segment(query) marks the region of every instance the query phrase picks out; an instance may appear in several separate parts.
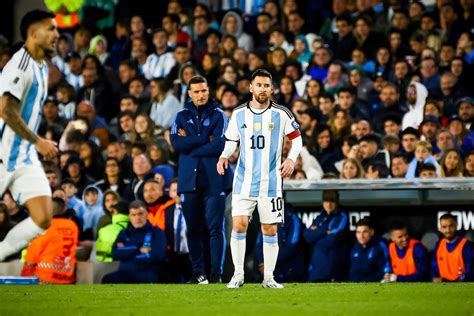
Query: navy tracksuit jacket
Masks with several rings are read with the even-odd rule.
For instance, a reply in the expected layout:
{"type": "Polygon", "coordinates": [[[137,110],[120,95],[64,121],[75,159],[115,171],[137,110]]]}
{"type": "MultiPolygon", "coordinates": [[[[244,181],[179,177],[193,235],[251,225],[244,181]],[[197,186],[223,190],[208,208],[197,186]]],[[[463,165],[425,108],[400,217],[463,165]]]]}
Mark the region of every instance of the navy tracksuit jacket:
{"type": "Polygon", "coordinates": [[[164,261],[166,256],[166,237],[163,231],[147,222],[146,226],[139,228],[135,228],[131,225],[121,231],[118,236],[114,244],[112,252],[112,256],[115,261],[120,261],[119,271],[104,276],[103,283],[158,283],[162,277],[164,261]],[[140,253],[140,247],[151,247],[150,253],[140,253]],[[124,244],[120,248],[119,244],[124,244]]]}
{"type": "Polygon", "coordinates": [[[346,246],[346,242],[345,238],[348,230],[348,217],[346,213],[338,209],[329,214],[323,210],[316,218],[313,222],[310,228],[306,229],[303,233],[304,238],[311,248],[311,257],[308,269],[308,273],[307,282],[321,282],[340,281],[344,279],[346,272],[346,267],[345,263],[347,259],[346,246]],[[312,229],[311,227],[317,227],[317,229],[312,229]],[[332,231],[328,235],[327,231],[332,231]]]}
{"type": "Polygon", "coordinates": [[[225,142],[224,133],[228,124],[228,120],[225,114],[220,108],[217,102],[210,100],[207,104],[198,108],[191,102],[187,103],[184,109],[178,112],[172,127],[170,138],[175,151],[179,153],[178,190],[182,198],[183,214],[186,220],[189,251],[194,273],[199,274],[205,272],[203,249],[204,232],[206,227],[209,234],[211,258],[211,273],[222,274],[225,252],[225,234],[224,217],[226,197],[232,186],[233,175],[230,168],[223,177],[217,173],[216,166],[220,155],[224,148],[225,142]],[[185,130],[186,136],[178,136],[178,129],[185,130]]]}
{"type": "Polygon", "coordinates": [[[352,282],[380,282],[383,278],[385,273],[390,273],[391,269],[390,264],[389,254],[387,246],[383,240],[372,238],[366,245],[364,248],[360,243],[356,242],[351,251],[349,280],[352,282]]]}

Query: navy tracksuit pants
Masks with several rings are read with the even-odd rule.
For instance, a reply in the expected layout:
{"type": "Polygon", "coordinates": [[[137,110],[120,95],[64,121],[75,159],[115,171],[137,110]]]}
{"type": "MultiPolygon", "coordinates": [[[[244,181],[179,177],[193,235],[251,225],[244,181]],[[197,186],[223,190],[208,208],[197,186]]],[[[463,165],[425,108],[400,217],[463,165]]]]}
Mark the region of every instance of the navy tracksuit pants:
{"type": "Polygon", "coordinates": [[[210,248],[211,262],[211,273],[222,274],[225,255],[225,247],[226,243],[225,236],[225,211],[226,197],[225,193],[210,193],[206,187],[201,186],[195,192],[182,193],[182,208],[187,228],[187,239],[190,257],[194,273],[197,274],[205,273],[205,250],[210,248]],[[205,230],[209,233],[209,245],[203,245],[204,235],[205,230]]]}

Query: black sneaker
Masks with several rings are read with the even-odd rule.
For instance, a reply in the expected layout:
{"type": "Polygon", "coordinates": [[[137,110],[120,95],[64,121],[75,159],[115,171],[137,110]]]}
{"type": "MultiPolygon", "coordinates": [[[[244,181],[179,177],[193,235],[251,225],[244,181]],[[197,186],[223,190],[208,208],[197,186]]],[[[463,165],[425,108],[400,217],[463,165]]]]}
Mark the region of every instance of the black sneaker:
{"type": "Polygon", "coordinates": [[[222,283],[222,275],[217,273],[212,273],[210,277],[209,283],[218,284],[222,283]]]}
{"type": "Polygon", "coordinates": [[[209,282],[205,274],[196,274],[186,283],[189,284],[209,284],[209,282]]]}

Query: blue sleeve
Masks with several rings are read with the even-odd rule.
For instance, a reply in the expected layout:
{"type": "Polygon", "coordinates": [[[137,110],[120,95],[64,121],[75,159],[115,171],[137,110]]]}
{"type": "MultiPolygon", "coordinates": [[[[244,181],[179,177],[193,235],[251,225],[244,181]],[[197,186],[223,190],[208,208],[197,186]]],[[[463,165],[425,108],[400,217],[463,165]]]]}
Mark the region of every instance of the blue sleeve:
{"type": "Polygon", "coordinates": [[[152,233],[153,238],[151,244],[151,251],[147,253],[141,253],[136,256],[135,259],[138,262],[156,263],[161,262],[165,259],[166,255],[166,237],[165,233],[161,230],[157,228],[153,227],[153,235],[152,233]]]}
{"type": "Polygon", "coordinates": [[[195,157],[218,157],[222,152],[224,150],[225,142],[224,134],[227,128],[228,120],[224,112],[216,109],[215,117],[217,117],[217,123],[212,132],[213,140],[212,142],[208,141],[202,145],[192,150],[190,154],[195,157]]]}
{"type": "Polygon", "coordinates": [[[389,251],[387,246],[383,240],[379,240],[378,244],[384,256],[384,263],[383,272],[386,273],[391,273],[392,271],[389,251]]]}
{"type": "Polygon", "coordinates": [[[263,255],[263,239],[262,232],[260,231],[257,236],[256,243],[256,250],[255,254],[256,256],[257,264],[262,263],[264,262],[263,255]]]}
{"type": "Polygon", "coordinates": [[[433,278],[431,279],[440,277],[439,268],[437,262],[437,253],[439,245],[439,242],[438,242],[432,254],[431,269],[431,277],[433,278]]]}
{"type": "Polygon", "coordinates": [[[376,254],[376,267],[367,277],[367,281],[370,282],[380,282],[383,278],[385,273],[389,273],[387,271],[387,267],[389,267],[390,263],[387,257],[386,250],[385,252],[384,247],[387,248],[385,244],[381,241],[380,241],[378,245],[378,250],[376,254]]]}
{"type": "Polygon", "coordinates": [[[346,229],[348,224],[348,217],[346,213],[342,212],[341,213],[339,217],[338,216],[339,221],[338,225],[334,228],[330,229],[333,235],[338,234],[344,233],[346,229]]]}
{"type": "Polygon", "coordinates": [[[185,129],[184,127],[180,127],[179,123],[181,115],[178,113],[174,122],[171,128],[170,139],[172,145],[176,152],[181,153],[189,154],[192,150],[199,146],[200,146],[208,141],[208,138],[202,135],[198,136],[194,136],[190,135],[182,137],[178,135],[178,130],[181,128],[185,129]]]}
{"type": "Polygon", "coordinates": [[[290,226],[286,232],[287,236],[285,244],[280,245],[280,248],[278,256],[278,261],[286,261],[292,258],[295,253],[297,252],[300,238],[301,230],[301,225],[299,219],[296,214],[292,214],[292,221],[284,224],[290,226]]]}
{"type": "Polygon", "coordinates": [[[126,242],[126,228],[119,233],[119,234],[113,246],[112,253],[112,258],[117,261],[123,261],[133,259],[139,252],[139,250],[137,246],[133,245],[127,245],[126,242]],[[123,243],[125,245],[122,247],[117,247],[118,242],[119,243],[123,243]]]}
{"type": "Polygon", "coordinates": [[[469,240],[464,246],[462,251],[463,259],[465,267],[466,270],[464,274],[460,279],[460,281],[465,281],[463,282],[469,281],[473,281],[474,277],[473,272],[473,265],[474,257],[472,244],[469,240]]]}
{"type": "Polygon", "coordinates": [[[326,225],[318,226],[319,223],[322,219],[323,214],[320,214],[313,222],[311,226],[315,225],[317,228],[315,231],[310,228],[304,230],[303,235],[304,239],[309,243],[312,244],[316,242],[327,235],[326,230],[326,225]]]}
{"type": "Polygon", "coordinates": [[[326,233],[325,237],[322,242],[321,245],[328,248],[336,246],[343,242],[343,236],[347,230],[348,220],[348,215],[341,211],[340,215],[332,219],[328,226],[327,230],[331,231],[330,235],[326,233]]]}
{"type": "Polygon", "coordinates": [[[411,275],[405,276],[397,276],[397,282],[415,282],[424,281],[429,269],[428,253],[425,247],[421,244],[416,244],[414,248],[413,254],[417,271],[417,272],[411,275]]]}

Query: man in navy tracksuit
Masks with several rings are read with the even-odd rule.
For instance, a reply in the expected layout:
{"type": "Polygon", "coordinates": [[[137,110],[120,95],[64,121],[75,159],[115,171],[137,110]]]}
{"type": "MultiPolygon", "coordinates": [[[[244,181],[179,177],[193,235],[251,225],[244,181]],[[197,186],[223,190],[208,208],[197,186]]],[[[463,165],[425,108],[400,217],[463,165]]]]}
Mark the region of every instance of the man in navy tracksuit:
{"type": "Polygon", "coordinates": [[[129,204],[129,211],[130,225],[119,233],[113,247],[112,256],[115,261],[120,261],[119,271],[105,275],[102,281],[104,283],[158,283],[163,280],[164,262],[166,255],[166,236],[164,232],[158,228],[151,225],[147,219],[148,214],[146,206],[142,201],[136,200],[129,204]]]}
{"type": "Polygon", "coordinates": [[[349,280],[352,282],[379,282],[383,280],[388,280],[391,271],[388,250],[387,246],[383,240],[374,237],[374,229],[369,219],[367,218],[363,218],[356,223],[356,238],[357,240],[351,251],[350,267],[349,280]]]}
{"type": "Polygon", "coordinates": [[[205,273],[203,235],[203,231],[206,226],[209,233],[211,258],[210,281],[217,283],[221,282],[225,252],[225,234],[224,217],[226,198],[226,193],[231,190],[233,175],[230,171],[223,176],[218,175],[216,168],[217,162],[225,144],[224,134],[228,123],[226,115],[219,107],[218,103],[209,98],[209,91],[207,80],[201,76],[194,76],[189,82],[188,93],[191,99],[184,109],[179,112],[172,127],[170,138],[175,151],[179,153],[178,190],[182,198],[183,213],[186,221],[189,251],[193,269],[193,277],[189,283],[209,284],[209,281],[205,273]]]}
{"type": "MultiPolygon", "coordinates": [[[[285,203],[284,223],[278,224],[278,238],[279,250],[277,262],[274,274],[275,280],[278,282],[299,282],[303,281],[305,272],[304,270],[305,264],[305,260],[304,251],[302,245],[302,224],[296,213],[294,213],[291,205],[285,203]]],[[[258,235],[256,245],[256,258],[259,269],[263,277],[263,266],[264,262],[263,253],[263,242],[262,231],[258,235]]]]}
{"type": "Polygon", "coordinates": [[[346,274],[346,267],[345,263],[347,258],[345,237],[348,229],[348,218],[347,214],[338,208],[338,192],[334,190],[323,191],[323,211],[316,218],[310,227],[303,232],[303,236],[306,241],[311,247],[311,257],[308,272],[307,282],[326,282],[339,281],[343,280],[346,274]]]}

